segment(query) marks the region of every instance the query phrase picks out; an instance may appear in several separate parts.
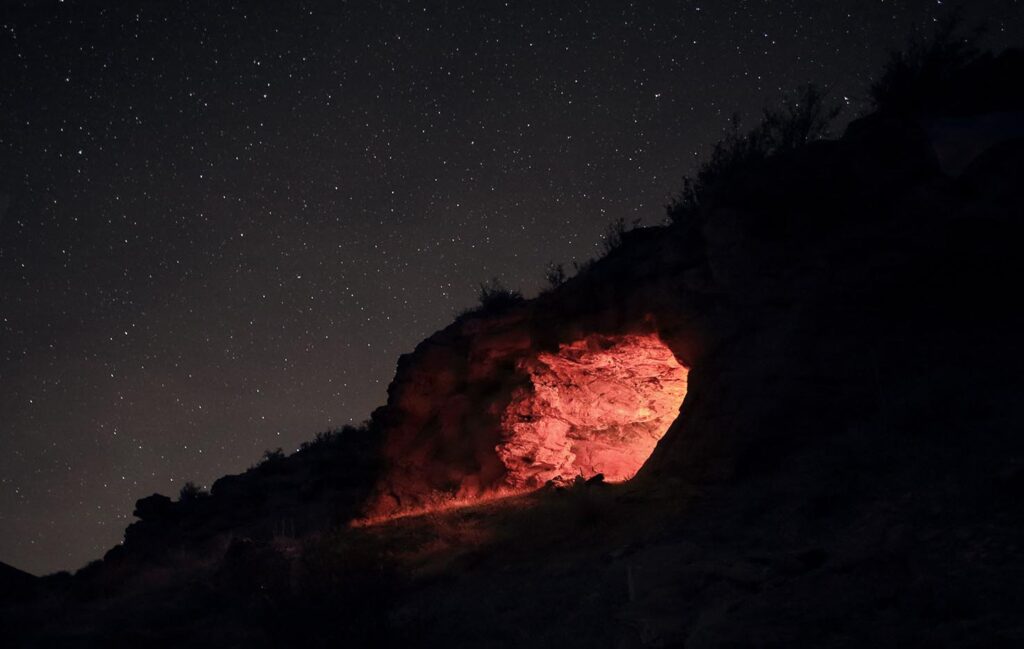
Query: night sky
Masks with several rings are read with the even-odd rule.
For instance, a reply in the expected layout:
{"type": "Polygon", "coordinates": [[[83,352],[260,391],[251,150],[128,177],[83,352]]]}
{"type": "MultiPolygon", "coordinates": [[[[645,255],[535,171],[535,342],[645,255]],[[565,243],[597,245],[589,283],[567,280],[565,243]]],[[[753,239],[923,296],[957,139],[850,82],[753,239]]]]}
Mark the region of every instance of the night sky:
{"type": "MultiPolygon", "coordinates": [[[[0,17],[0,560],[37,574],[80,567],[119,541],[136,499],[158,491],[175,496],[186,479],[204,485],[254,464],[266,448],[292,449],[319,431],[362,420],[383,400],[398,357],[474,302],[479,283],[494,276],[530,295],[539,289],[548,262],[585,260],[600,251],[602,233],[613,218],[659,223],[665,202],[722,134],[734,110],[751,117],[805,81],[828,85],[849,119],[864,107],[866,85],[889,51],[946,11],[941,1],[540,2],[124,2],[66,1],[4,2],[0,17]]],[[[988,20],[987,44],[1000,47],[1021,39],[1024,5],[1014,0],[969,2],[968,21],[988,20]]]]}

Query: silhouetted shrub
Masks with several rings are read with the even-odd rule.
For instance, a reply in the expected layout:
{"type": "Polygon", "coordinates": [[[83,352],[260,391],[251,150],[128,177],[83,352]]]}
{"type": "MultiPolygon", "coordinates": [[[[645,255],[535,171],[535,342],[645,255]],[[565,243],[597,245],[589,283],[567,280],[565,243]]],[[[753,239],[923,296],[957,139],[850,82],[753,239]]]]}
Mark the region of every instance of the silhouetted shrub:
{"type": "Polygon", "coordinates": [[[341,446],[345,442],[353,435],[368,434],[369,422],[363,422],[360,426],[346,425],[340,428],[324,431],[317,433],[314,439],[300,444],[299,450],[305,452],[324,449],[341,446]]]}
{"type": "MultiPolygon", "coordinates": [[[[606,227],[602,242],[604,253],[607,254],[620,247],[623,241],[623,236],[629,229],[626,225],[625,219],[621,217],[609,223],[606,227]]],[[[634,228],[639,222],[634,222],[634,228]]]]}
{"type": "Polygon", "coordinates": [[[165,495],[159,494],[153,494],[153,495],[140,499],[136,502],[133,515],[142,520],[151,521],[165,519],[173,515],[174,509],[171,499],[165,495]]]}
{"type": "Polygon", "coordinates": [[[803,146],[809,142],[827,137],[832,123],[841,111],[841,105],[829,103],[827,93],[813,84],[807,84],[799,89],[795,101],[787,103],[781,110],[766,110],[762,123],[759,128],[769,154],[791,151],[803,146]]]}
{"type": "Polygon", "coordinates": [[[518,291],[506,288],[498,278],[493,278],[487,283],[480,284],[479,303],[479,309],[484,312],[492,313],[504,311],[524,301],[522,294],[518,291]]]}
{"type": "Polygon", "coordinates": [[[314,439],[300,444],[299,451],[304,452],[329,446],[337,442],[343,433],[343,431],[338,429],[320,432],[315,435],[314,439]]]}
{"type": "Polygon", "coordinates": [[[556,264],[552,261],[548,266],[545,272],[544,278],[550,288],[553,289],[559,287],[566,281],[567,277],[565,270],[564,265],[560,263],[556,264]]]}
{"type": "Polygon", "coordinates": [[[799,90],[795,99],[779,109],[765,109],[761,123],[749,132],[741,133],[739,116],[734,115],[729,133],[715,145],[710,159],[701,166],[695,177],[684,177],[682,191],[666,208],[670,220],[677,222],[694,213],[709,196],[752,169],[770,156],[792,151],[810,142],[827,136],[830,125],[840,112],[840,106],[827,102],[827,93],[809,83],[799,90]]]}
{"type": "Polygon", "coordinates": [[[181,489],[179,495],[179,502],[185,503],[194,502],[210,496],[209,493],[194,483],[190,481],[185,483],[181,489]]]}
{"type": "Polygon", "coordinates": [[[477,306],[464,309],[456,313],[456,317],[460,318],[469,315],[480,315],[499,314],[525,301],[521,292],[507,288],[498,278],[492,278],[489,282],[481,283],[477,306]]]}
{"type": "Polygon", "coordinates": [[[286,457],[282,448],[278,447],[277,449],[269,449],[265,451],[257,466],[258,467],[272,468],[278,466],[286,457]]]}
{"type": "Polygon", "coordinates": [[[981,53],[973,44],[973,38],[961,35],[961,22],[959,13],[954,12],[941,21],[930,38],[923,40],[913,38],[904,51],[892,53],[881,75],[870,87],[870,94],[876,109],[882,112],[910,115],[918,115],[930,109],[938,109],[954,98],[947,95],[956,87],[950,82],[980,57],[981,53]]]}

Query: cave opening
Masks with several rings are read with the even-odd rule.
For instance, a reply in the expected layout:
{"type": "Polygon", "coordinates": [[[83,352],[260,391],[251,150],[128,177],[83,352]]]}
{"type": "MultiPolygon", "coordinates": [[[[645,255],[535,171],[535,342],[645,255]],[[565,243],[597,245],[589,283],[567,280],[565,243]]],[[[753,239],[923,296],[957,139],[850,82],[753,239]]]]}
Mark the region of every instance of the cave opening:
{"type": "Polygon", "coordinates": [[[588,479],[600,474],[609,482],[627,481],[638,472],[678,414],[687,389],[687,370],[656,334],[633,334],[618,336],[593,335],[559,346],[557,351],[520,360],[518,368],[530,381],[515,390],[501,417],[502,439],[495,449],[505,469],[505,484],[513,490],[535,489],[551,481],[568,482],[579,476],[588,479]]]}

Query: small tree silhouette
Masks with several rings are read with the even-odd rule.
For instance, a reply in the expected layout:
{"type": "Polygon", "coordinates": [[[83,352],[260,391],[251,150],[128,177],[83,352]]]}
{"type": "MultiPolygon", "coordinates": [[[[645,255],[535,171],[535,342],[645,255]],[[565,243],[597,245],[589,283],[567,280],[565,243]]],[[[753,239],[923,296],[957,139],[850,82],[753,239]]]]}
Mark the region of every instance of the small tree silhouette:
{"type": "Polygon", "coordinates": [[[560,286],[566,281],[567,277],[563,263],[557,263],[551,262],[547,268],[544,277],[550,289],[558,288],[560,286]]]}
{"type": "Polygon", "coordinates": [[[877,110],[884,112],[911,115],[918,115],[928,107],[941,106],[946,100],[955,99],[945,95],[950,91],[950,80],[981,56],[981,52],[974,44],[977,33],[970,36],[961,35],[962,17],[959,10],[955,10],[939,22],[935,31],[929,38],[922,40],[913,37],[905,50],[892,53],[881,75],[870,87],[870,95],[877,110]]]}
{"type": "Polygon", "coordinates": [[[841,112],[841,105],[828,103],[828,94],[813,84],[807,84],[799,89],[794,100],[785,104],[782,109],[765,110],[762,123],[759,127],[767,154],[791,151],[803,146],[809,142],[828,137],[830,125],[841,112]]]}
{"type": "Polygon", "coordinates": [[[620,247],[623,241],[623,236],[628,230],[626,223],[624,218],[620,217],[610,222],[606,227],[602,242],[604,253],[607,254],[620,247]]]}
{"type": "Polygon", "coordinates": [[[179,495],[179,502],[186,503],[197,501],[209,496],[209,493],[194,483],[190,481],[184,484],[181,489],[179,495]]]}

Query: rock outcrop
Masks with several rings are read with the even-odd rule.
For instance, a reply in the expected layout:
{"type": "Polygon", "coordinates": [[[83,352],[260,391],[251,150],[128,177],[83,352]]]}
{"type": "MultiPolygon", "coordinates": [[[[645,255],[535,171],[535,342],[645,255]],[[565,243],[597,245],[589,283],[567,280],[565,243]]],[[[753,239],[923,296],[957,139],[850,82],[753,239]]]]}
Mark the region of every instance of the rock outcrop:
{"type": "MultiPolygon", "coordinates": [[[[445,497],[464,499],[506,486],[536,485],[562,475],[572,452],[562,441],[563,417],[543,420],[536,407],[550,387],[537,377],[546,360],[596,337],[611,341],[642,337],[663,343],[689,374],[690,395],[643,474],[658,479],[699,481],[755,469],[784,454],[808,437],[846,426],[888,399],[886,379],[937,353],[938,337],[951,347],[962,326],[998,327],[1002,318],[1018,316],[1013,305],[947,289],[992,286],[1019,271],[1007,246],[1019,236],[1021,209],[1016,187],[1024,114],[998,103],[1000,129],[979,129],[977,150],[960,176],[950,176],[939,157],[949,157],[941,118],[878,114],[851,123],[844,136],[772,158],[749,170],[688,222],[626,233],[621,246],[554,291],[500,313],[470,313],[428,339],[401,360],[386,406],[374,414],[383,431],[386,474],[371,505],[374,512],[418,508],[445,497]],[[518,442],[512,431],[547,427],[552,443],[518,442]],[[534,395],[534,405],[523,407],[526,394],[534,395]],[[551,466],[530,471],[533,462],[551,466]]],[[[1018,55],[1010,53],[996,61],[1001,67],[1018,55]]]]}

